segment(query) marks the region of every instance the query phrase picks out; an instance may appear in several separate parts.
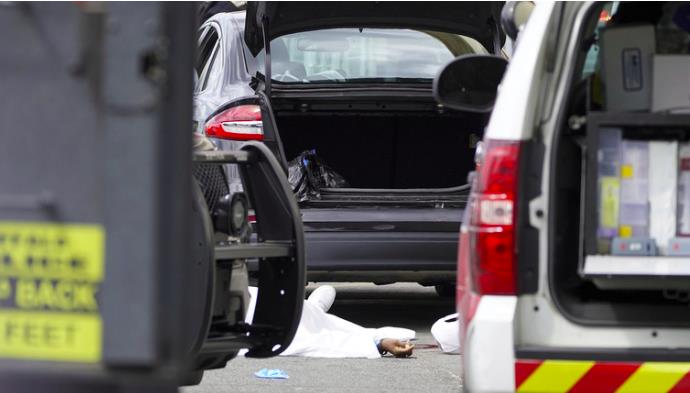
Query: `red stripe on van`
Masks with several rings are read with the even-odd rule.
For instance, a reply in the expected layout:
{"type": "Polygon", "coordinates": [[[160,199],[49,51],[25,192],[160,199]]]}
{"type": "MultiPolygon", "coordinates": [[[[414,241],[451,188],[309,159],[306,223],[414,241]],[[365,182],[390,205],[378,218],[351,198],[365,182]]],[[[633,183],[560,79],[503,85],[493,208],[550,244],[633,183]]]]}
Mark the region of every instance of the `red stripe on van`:
{"type": "Polygon", "coordinates": [[[686,374],[681,379],[669,392],[670,393],[685,393],[690,392],[690,372],[686,374]]]}
{"type": "Polygon", "coordinates": [[[515,364],[515,386],[518,387],[544,362],[540,360],[517,360],[515,364]]]}
{"type": "Polygon", "coordinates": [[[569,391],[569,393],[613,393],[639,368],[641,364],[631,363],[605,362],[598,362],[590,369],[585,374],[569,391]]]}

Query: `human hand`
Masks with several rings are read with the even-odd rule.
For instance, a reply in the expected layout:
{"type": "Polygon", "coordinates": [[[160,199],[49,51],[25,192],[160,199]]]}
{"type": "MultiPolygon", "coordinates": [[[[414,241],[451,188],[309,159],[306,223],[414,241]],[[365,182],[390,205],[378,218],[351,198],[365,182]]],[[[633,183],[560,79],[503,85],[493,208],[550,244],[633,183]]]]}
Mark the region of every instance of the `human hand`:
{"type": "Polygon", "coordinates": [[[394,356],[399,358],[412,356],[414,345],[408,342],[403,342],[397,339],[383,338],[379,344],[381,349],[386,352],[390,353],[394,356]]]}

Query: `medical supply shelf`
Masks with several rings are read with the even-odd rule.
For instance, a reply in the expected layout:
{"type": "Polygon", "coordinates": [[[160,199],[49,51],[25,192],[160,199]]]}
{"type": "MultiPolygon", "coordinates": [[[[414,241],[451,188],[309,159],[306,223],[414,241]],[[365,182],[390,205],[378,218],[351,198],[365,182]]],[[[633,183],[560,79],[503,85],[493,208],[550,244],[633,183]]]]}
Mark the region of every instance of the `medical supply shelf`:
{"type": "MultiPolygon", "coordinates": [[[[690,141],[690,115],[685,114],[613,112],[590,112],[587,117],[587,128],[586,145],[583,155],[583,185],[581,203],[582,220],[580,224],[581,246],[579,273],[584,279],[590,280],[602,289],[671,289],[690,290],[690,254],[686,256],[634,255],[611,255],[610,244],[608,251],[602,249],[599,213],[599,157],[600,133],[606,130],[619,129],[625,141],[669,141],[686,142],[690,141]]],[[[655,157],[648,157],[651,162],[655,157]]]]}

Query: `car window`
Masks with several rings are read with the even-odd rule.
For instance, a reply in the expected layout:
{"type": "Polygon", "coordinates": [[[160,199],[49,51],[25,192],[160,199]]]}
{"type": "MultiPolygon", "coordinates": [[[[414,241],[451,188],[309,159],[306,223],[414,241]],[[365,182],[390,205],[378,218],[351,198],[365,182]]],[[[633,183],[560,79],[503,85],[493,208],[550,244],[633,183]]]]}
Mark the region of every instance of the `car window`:
{"type": "Polygon", "coordinates": [[[195,64],[195,71],[197,75],[199,83],[197,83],[197,92],[205,89],[207,82],[207,75],[204,71],[208,69],[209,60],[212,59],[212,55],[216,52],[216,48],[218,45],[218,35],[215,29],[211,28],[201,40],[195,64]]]}
{"type": "Polygon", "coordinates": [[[205,37],[205,33],[208,31],[209,27],[208,26],[204,26],[200,28],[197,37],[197,45],[200,45],[202,41],[202,37],[203,39],[205,37]]]}
{"type": "Polygon", "coordinates": [[[205,90],[212,76],[216,74],[213,73],[220,61],[216,61],[221,57],[217,55],[221,50],[219,42],[215,47],[213,51],[210,59],[204,71],[201,76],[200,81],[200,91],[205,90]]]}
{"type": "MultiPolygon", "coordinates": [[[[486,49],[477,41],[469,37],[449,33],[404,29],[340,28],[300,32],[276,38],[271,43],[271,63],[273,80],[286,83],[347,82],[380,82],[431,81],[443,65],[460,54],[488,53],[486,49]]],[[[263,66],[263,52],[257,62],[263,66]]]]}

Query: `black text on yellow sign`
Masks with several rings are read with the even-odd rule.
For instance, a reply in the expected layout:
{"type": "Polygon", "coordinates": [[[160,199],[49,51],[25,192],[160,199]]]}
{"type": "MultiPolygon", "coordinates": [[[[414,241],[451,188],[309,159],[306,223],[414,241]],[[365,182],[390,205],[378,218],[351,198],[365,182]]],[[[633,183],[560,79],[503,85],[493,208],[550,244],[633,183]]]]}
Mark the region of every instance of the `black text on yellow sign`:
{"type": "Polygon", "coordinates": [[[102,327],[98,304],[98,293],[104,274],[104,235],[102,227],[97,225],[15,222],[0,222],[0,357],[26,359],[83,362],[98,362],[101,358],[102,327]]]}
{"type": "Polygon", "coordinates": [[[41,309],[53,311],[86,312],[98,312],[97,292],[99,285],[94,283],[63,280],[48,280],[0,278],[0,305],[4,308],[13,308],[27,310],[37,310],[41,309]]]}
{"type": "Polygon", "coordinates": [[[102,334],[101,319],[98,314],[80,314],[36,312],[6,311],[2,310],[0,314],[0,356],[4,357],[35,360],[73,361],[78,362],[94,363],[100,361],[101,356],[102,334]]]}

